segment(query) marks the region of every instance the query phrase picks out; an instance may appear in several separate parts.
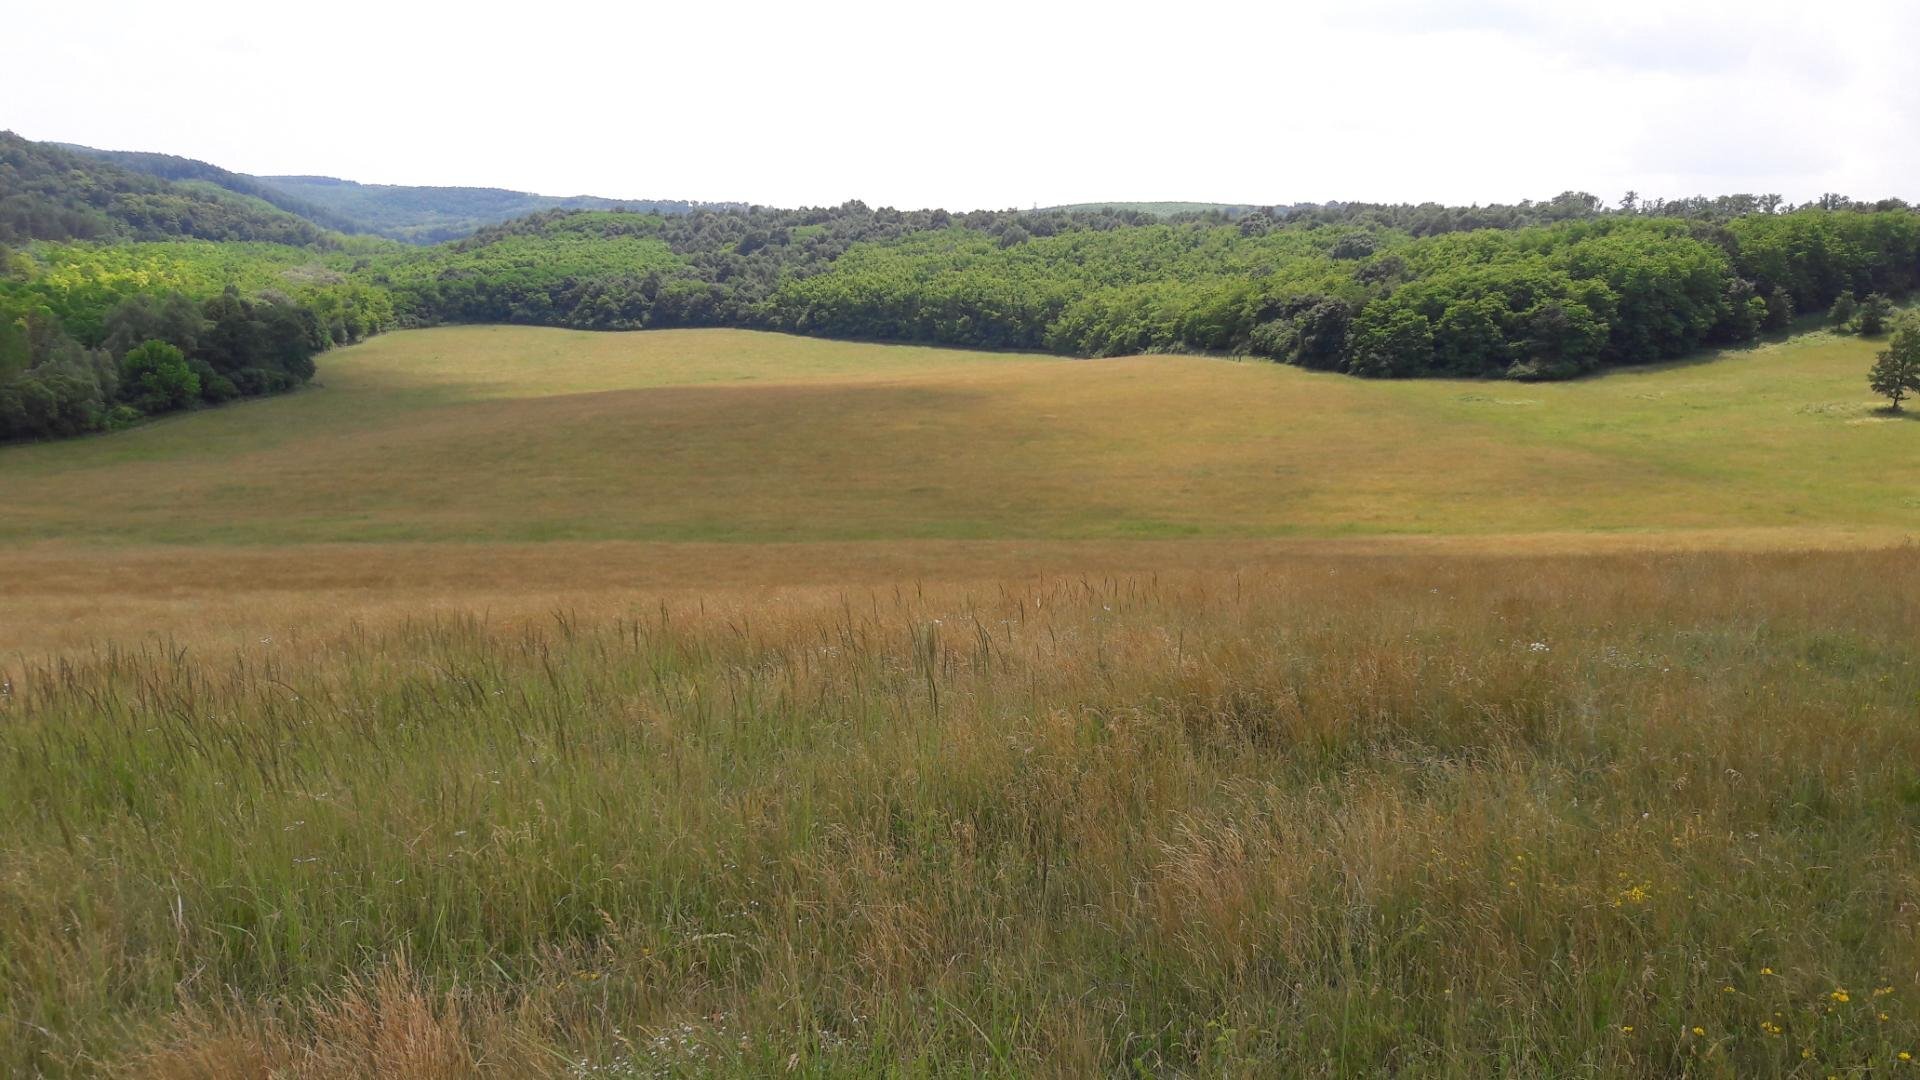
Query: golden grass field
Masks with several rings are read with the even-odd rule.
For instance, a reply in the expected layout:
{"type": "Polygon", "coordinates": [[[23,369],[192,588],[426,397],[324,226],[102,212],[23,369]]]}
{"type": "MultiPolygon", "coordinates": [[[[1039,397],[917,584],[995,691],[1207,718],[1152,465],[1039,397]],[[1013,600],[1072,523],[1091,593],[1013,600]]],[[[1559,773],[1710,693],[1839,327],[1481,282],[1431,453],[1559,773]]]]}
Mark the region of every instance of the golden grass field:
{"type": "Polygon", "coordinates": [[[1796,528],[1920,529],[1920,461],[1905,423],[1882,422],[1863,383],[1875,343],[1821,334],[1696,363],[1551,385],[1435,381],[1367,382],[1264,363],[1167,356],[1090,361],[834,342],[730,330],[595,334],[530,328],[460,327],[389,334],[322,357],[319,387],[283,398],[168,419],[108,438],[0,449],[7,510],[0,541],[262,544],[389,541],[784,541],[1262,537],[1796,528]]]}
{"type": "Polygon", "coordinates": [[[849,343],[726,330],[602,334],[519,327],[454,327],[390,334],[322,356],[319,386],[290,396],[172,418],[105,438],[0,449],[0,579],[10,583],[0,651],[32,653],[109,637],[207,637],[415,610],[542,611],[562,602],[608,609],[664,592],[1004,579],[1042,573],[1116,573],[1265,564],[1308,550],[1505,552],[1880,547],[1920,531],[1920,427],[1881,418],[1863,385],[1874,344],[1820,333],[1698,363],[1625,371],[1574,383],[1364,382],[1273,365],[1170,356],[1098,361],[849,343]]]}
{"type": "Polygon", "coordinates": [[[323,356],[317,387],[80,441],[0,450],[0,1075],[207,1078],[807,1076],[1902,1076],[1920,1049],[1920,425],[1876,414],[1863,383],[1875,344],[1825,335],[1566,384],[1377,383],[1193,356],[1080,361],[706,331],[611,334],[475,326],[391,334],[323,356]]]}

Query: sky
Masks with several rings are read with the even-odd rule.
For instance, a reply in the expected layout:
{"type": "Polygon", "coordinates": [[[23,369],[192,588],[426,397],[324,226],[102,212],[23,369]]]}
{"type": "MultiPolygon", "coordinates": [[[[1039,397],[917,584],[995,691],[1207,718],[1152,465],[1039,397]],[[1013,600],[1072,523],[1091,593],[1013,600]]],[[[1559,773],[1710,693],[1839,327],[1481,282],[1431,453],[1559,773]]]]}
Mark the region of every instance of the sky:
{"type": "Polygon", "coordinates": [[[1581,189],[1603,197],[1776,192],[1797,203],[1828,191],[1920,201],[1920,78],[1912,74],[1920,8],[1910,0],[1607,0],[1583,3],[1380,0],[1059,4],[1046,1],[868,2],[414,4],[401,0],[292,5],[267,2],[12,0],[0,46],[0,125],[29,138],[179,154],[254,174],[321,174],[379,183],[497,186],[546,193],[826,206],[857,197],[877,207],[999,208],[1107,200],[1507,202],[1581,189]]]}

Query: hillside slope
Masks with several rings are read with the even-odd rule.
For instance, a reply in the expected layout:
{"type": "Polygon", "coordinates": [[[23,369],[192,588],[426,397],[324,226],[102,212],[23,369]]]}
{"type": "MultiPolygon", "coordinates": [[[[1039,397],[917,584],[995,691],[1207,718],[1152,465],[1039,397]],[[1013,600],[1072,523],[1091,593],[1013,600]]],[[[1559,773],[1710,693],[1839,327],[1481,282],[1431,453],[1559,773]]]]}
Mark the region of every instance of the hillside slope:
{"type": "Polygon", "coordinates": [[[250,195],[203,182],[179,182],[122,167],[112,161],[25,139],[9,131],[0,131],[0,244],[23,241],[204,239],[218,241],[262,241],[302,246],[334,244],[335,238],[329,229],[250,195]]]}
{"type": "Polygon", "coordinates": [[[701,209],[727,209],[739,204],[647,199],[623,200],[591,196],[556,197],[498,188],[368,184],[325,176],[257,176],[235,172],[205,161],[164,153],[106,150],[68,143],[46,143],[45,147],[107,164],[126,171],[184,185],[209,184],[247,199],[263,202],[326,229],[344,233],[375,235],[417,244],[430,244],[463,238],[484,227],[547,210],[623,208],[651,214],[679,214],[701,209]]]}
{"type": "Polygon", "coordinates": [[[651,214],[681,214],[706,206],[721,208],[734,204],[706,204],[677,200],[620,200],[591,196],[555,197],[496,188],[474,187],[443,187],[369,184],[323,176],[268,176],[255,179],[286,197],[319,207],[332,217],[353,222],[355,230],[413,243],[429,244],[462,238],[482,228],[546,210],[559,209],[609,210],[617,207],[651,214]]]}
{"type": "Polygon", "coordinates": [[[176,182],[210,184],[250,199],[262,201],[328,229],[346,233],[369,232],[359,222],[314,203],[291,196],[278,187],[252,176],[231,171],[205,161],[162,153],[104,150],[75,144],[51,143],[60,149],[76,154],[97,159],[130,171],[176,182]]]}

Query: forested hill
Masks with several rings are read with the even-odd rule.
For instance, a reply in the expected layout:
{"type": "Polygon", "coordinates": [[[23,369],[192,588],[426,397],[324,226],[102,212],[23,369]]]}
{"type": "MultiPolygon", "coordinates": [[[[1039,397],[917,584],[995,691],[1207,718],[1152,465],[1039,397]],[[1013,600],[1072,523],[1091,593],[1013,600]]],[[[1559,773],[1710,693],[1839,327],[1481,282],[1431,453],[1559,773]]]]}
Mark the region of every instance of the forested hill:
{"type": "Polygon", "coordinates": [[[59,149],[104,161],[124,169],[170,181],[201,182],[212,184],[237,194],[262,201],[328,229],[344,233],[372,232],[354,219],[292,195],[283,189],[260,178],[234,172],[204,161],[164,153],[102,150],[77,144],[51,143],[59,149]]]}
{"type": "MultiPolygon", "coordinates": [[[[655,204],[609,209],[548,208],[433,247],[341,236],[232,189],[182,159],[147,156],[142,165],[197,177],[173,182],[9,135],[0,138],[0,439],[51,437],[132,422],[142,415],[296,386],[311,374],[313,353],[391,326],[504,322],[597,329],[744,327],[835,337],[1108,356],[1164,350],[1247,356],[1367,377],[1567,378],[1609,366],[1660,361],[1789,330],[1802,315],[1827,314],[1834,325],[1873,335],[1886,329],[1893,302],[1920,289],[1920,215],[1898,200],[1859,204],[1833,195],[1797,208],[1769,195],[1646,201],[1630,195],[1611,207],[1584,193],[1496,206],[1325,204],[1160,214],[1138,205],[1045,211],[904,211],[860,203],[793,209],[655,204]]],[[[486,189],[385,188],[317,178],[287,180],[301,201],[358,224],[416,237],[513,210],[524,194],[486,189]]]]}
{"type": "Polygon", "coordinates": [[[152,240],[190,238],[220,241],[263,241],[297,246],[328,245],[337,240],[327,228],[254,197],[200,181],[175,182],[49,144],[30,141],[9,132],[0,132],[0,244],[37,240],[152,240]]]}
{"type": "Polygon", "coordinates": [[[556,209],[626,210],[667,215],[742,208],[738,204],[646,199],[622,200],[593,196],[555,197],[497,188],[368,184],[325,176],[256,176],[232,171],[204,161],[169,154],[105,150],[73,144],[37,144],[163,180],[219,187],[240,196],[267,203],[327,230],[384,237],[422,246],[463,238],[483,228],[544,211],[556,209]]]}
{"type": "Polygon", "coordinates": [[[370,233],[415,244],[431,244],[462,238],[488,226],[552,209],[626,209],[636,212],[667,215],[684,214],[699,209],[733,210],[735,204],[706,204],[677,200],[619,200],[593,196],[554,197],[496,188],[415,186],[370,184],[319,176],[271,176],[254,178],[288,197],[321,207],[330,214],[352,223],[352,231],[370,233]]]}
{"type": "Polygon", "coordinates": [[[1428,217],[1418,208],[1360,207],[1279,218],[1258,211],[1230,222],[1212,215],[1163,222],[1138,211],[968,213],[842,207],[681,216],[556,212],[489,229],[461,243],[370,263],[368,278],[391,291],[402,322],[512,322],[608,329],[678,326],[745,326],[838,337],[1109,355],[1156,351],[1200,351],[1255,356],[1362,376],[1564,378],[1607,366],[1669,359],[1787,329],[1797,316],[1865,303],[1882,320],[1886,303],[1920,286],[1920,215],[1898,205],[1848,203],[1722,216],[1738,199],[1689,201],[1697,217],[1602,209],[1590,196],[1428,217]],[[1375,223],[1407,210],[1431,235],[1375,223]],[[1507,228],[1473,227],[1482,216],[1536,224],[1507,228]]]}

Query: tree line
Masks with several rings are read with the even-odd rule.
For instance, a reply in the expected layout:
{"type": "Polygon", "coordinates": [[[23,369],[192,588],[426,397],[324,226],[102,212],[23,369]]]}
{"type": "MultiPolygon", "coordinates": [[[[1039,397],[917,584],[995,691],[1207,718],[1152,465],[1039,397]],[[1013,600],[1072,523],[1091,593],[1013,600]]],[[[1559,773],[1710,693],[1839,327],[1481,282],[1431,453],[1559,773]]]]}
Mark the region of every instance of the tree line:
{"type": "Polygon", "coordinates": [[[1671,359],[1708,346],[1744,343],[1821,313],[1852,332],[1884,333],[1895,300],[1920,289],[1920,216],[1904,206],[1831,199],[1797,209],[1746,196],[1702,201],[1671,217],[1634,198],[1612,209],[1577,193],[1513,208],[1467,208],[1455,221],[1478,225],[1474,214],[1514,212],[1512,227],[1441,228],[1373,207],[1162,218],[1128,207],[958,213],[873,208],[856,201],[828,208],[705,208],[679,215],[554,209],[434,247],[181,243],[34,243],[0,262],[0,379],[11,387],[4,437],[39,437],[115,425],[135,416],[298,384],[310,371],[313,351],[389,327],[489,321],[599,329],[729,325],[839,337],[1098,355],[1174,350],[1250,356],[1366,377],[1565,378],[1612,365],[1671,359]],[[124,328],[152,315],[156,303],[171,314],[144,336],[124,328]],[[151,340],[177,349],[139,351],[151,340]]]}
{"type": "Polygon", "coordinates": [[[1238,354],[1370,377],[1455,376],[1553,380],[1619,364],[1656,361],[1787,329],[1800,316],[1907,295],[1920,285],[1920,216],[1907,209],[1843,204],[1730,217],[1660,217],[1639,213],[1577,213],[1549,224],[1421,234],[1358,222],[1165,221],[1126,211],[907,213],[850,205],[803,211],[752,210],[671,217],[614,213],[540,214],[398,262],[372,264],[371,277],[393,291],[397,316],[409,324],[503,321],[607,329],[665,326],[742,326],[832,336],[1097,355],[1183,350],[1238,354]]]}
{"type": "Polygon", "coordinates": [[[251,250],[233,245],[187,245],[184,252],[212,259],[210,273],[160,272],[150,262],[119,274],[95,264],[125,256],[128,248],[91,246],[59,249],[66,262],[56,263],[50,281],[45,267],[0,245],[0,441],[65,437],[127,426],[143,417],[293,389],[314,376],[314,355],[328,347],[353,341],[389,326],[392,312],[384,292],[342,280],[318,281],[301,288],[279,278],[286,288],[259,288],[247,294],[235,283],[217,284],[232,271],[222,257],[251,250]]]}

